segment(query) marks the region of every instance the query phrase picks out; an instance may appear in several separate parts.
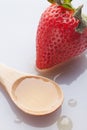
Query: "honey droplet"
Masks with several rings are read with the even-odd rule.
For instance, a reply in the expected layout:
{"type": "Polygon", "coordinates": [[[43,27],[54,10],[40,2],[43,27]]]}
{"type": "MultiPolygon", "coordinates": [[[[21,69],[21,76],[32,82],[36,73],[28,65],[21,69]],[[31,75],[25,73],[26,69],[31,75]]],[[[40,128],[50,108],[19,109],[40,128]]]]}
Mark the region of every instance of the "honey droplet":
{"type": "Polygon", "coordinates": [[[69,117],[65,116],[61,116],[61,118],[60,116],[57,122],[58,130],[72,130],[73,125],[71,119],[69,117]]]}
{"type": "Polygon", "coordinates": [[[77,105],[77,101],[73,99],[71,99],[68,101],[68,105],[71,107],[75,107],[77,105]]]}

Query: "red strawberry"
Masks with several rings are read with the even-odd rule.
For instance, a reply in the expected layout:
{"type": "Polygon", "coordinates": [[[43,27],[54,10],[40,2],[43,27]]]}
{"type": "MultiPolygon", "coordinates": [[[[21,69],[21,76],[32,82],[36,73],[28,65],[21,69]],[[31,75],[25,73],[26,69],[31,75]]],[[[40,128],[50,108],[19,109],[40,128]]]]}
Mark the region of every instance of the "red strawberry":
{"type": "Polygon", "coordinates": [[[60,0],[56,0],[58,2],[56,3],[52,0],[50,1],[54,3],[54,4],[53,4],[45,10],[45,11],[42,15],[40,20],[37,32],[36,43],[36,66],[37,68],[42,70],[44,69],[48,69],[55,66],[56,65],[60,65],[58,64],[63,63],[68,60],[74,57],[79,55],[87,49],[87,26],[86,22],[82,16],[81,13],[82,6],[81,5],[78,9],[74,9],[71,5],[71,0],[64,0],[63,4],[60,0]]]}

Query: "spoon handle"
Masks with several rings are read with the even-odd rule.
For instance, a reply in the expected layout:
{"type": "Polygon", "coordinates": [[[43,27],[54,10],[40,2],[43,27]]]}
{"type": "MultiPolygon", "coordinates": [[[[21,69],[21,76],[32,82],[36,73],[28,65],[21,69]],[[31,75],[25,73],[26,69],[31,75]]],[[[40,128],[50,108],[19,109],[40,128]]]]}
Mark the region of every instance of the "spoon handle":
{"type": "Polygon", "coordinates": [[[24,76],[25,74],[20,72],[16,70],[6,66],[7,65],[0,64],[0,82],[3,86],[4,84],[5,89],[9,92],[10,92],[13,85],[16,80],[24,76]]]}

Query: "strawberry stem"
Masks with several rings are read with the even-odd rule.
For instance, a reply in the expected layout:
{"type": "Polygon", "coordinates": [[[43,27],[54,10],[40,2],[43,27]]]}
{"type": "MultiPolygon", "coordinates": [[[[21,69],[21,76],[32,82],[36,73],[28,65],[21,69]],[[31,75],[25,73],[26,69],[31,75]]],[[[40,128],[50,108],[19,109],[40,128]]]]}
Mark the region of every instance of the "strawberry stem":
{"type": "Polygon", "coordinates": [[[58,5],[62,5],[62,1],[60,0],[55,0],[55,1],[58,5]]]}
{"type": "Polygon", "coordinates": [[[48,0],[48,2],[53,3],[58,3],[56,4],[60,5],[62,4],[61,0],[48,0]]]}

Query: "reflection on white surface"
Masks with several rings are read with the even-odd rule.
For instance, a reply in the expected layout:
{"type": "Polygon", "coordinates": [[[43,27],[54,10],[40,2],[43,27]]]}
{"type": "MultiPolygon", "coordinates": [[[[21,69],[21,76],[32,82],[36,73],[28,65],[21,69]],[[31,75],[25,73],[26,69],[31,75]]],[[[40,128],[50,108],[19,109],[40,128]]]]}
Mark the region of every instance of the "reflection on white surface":
{"type": "Polygon", "coordinates": [[[19,119],[17,118],[13,121],[16,123],[21,123],[23,122],[19,119]]]}
{"type": "MultiPolygon", "coordinates": [[[[63,90],[64,94],[64,102],[61,110],[56,111],[50,115],[40,117],[36,117],[28,115],[25,114],[21,111],[13,104],[8,95],[0,85],[0,130],[53,130],[58,130],[56,123],[58,119],[61,115],[65,115],[71,119],[73,126],[71,130],[87,130],[87,101],[86,103],[87,95],[87,54],[83,55],[79,57],[51,72],[49,72],[45,74],[41,74],[36,71],[34,67],[35,65],[35,38],[37,26],[40,18],[41,14],[48,5],[49,5],[47,1],[43,0],[36,0],[38,1],[32,0],[33,1],[25,0],[0,0],[0,62],[2,62],[9,66],[14,67],[22,71],[45,76],[55,80],[60,85],[63,90]],[[73,99],[78,102],[77,103],[76,107],[73,108],[68,105],[68,100],[73,99]]],[[[72,0],[75,6],[86,3],[85,4],[83,10],[84,13],[87,14],[87,1],[85,0],[72,0]]]]}

